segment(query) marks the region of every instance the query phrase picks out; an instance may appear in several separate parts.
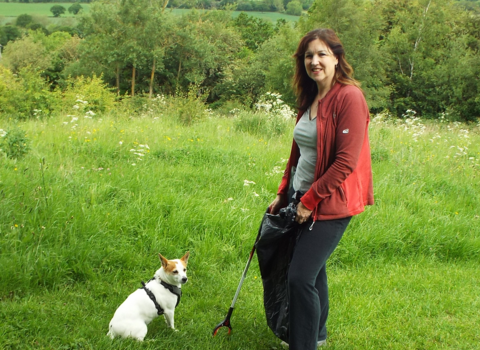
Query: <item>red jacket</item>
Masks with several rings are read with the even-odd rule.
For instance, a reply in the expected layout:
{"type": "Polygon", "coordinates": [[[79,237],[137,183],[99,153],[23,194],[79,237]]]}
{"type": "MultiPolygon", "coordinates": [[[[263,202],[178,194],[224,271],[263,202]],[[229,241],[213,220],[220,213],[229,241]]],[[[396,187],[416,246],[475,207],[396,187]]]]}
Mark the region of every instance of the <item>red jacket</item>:
{"type": "MultiPolygon", "coordinates": [[[[355,215],[364,211],[366,205],[374,205],[370,149],[368,135],[368,126],[370,121],[369,110],[361,90],[352,85],[344,85],[337,82],[327,94],[319,103],[317,114],[317,160],[313,184],[301,199],[305,207],[313,211],[312,215],[314,220],[328,220],[342,218],[355,215]]],[[[291,152],[282,181],[279,187],[278,194],[287,194],[291,180],[292,167],[296,167],[300,154],[298,146],[293,140],[291,152]]],[[[300,110],[297,117],[297,124],[304,112],[300,110]]]]}

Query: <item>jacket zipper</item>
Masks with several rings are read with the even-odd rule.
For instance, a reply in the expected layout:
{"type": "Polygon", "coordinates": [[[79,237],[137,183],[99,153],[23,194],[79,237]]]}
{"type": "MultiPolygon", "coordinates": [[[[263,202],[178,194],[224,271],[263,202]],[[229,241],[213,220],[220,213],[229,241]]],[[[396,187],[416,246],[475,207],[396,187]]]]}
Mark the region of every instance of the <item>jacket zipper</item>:
{"type": "Polygon", "coordinates": [[[313,221],[309,228],[309,229],[311,232],[315,223],[316,213],[316,207],[314,210],[313,221]]]}

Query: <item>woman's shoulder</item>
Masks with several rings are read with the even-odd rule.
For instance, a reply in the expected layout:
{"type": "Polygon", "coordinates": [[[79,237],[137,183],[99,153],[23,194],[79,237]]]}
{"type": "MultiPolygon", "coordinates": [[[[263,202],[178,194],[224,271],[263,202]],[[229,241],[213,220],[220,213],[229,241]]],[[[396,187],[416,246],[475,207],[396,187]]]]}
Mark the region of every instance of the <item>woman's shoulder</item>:
{"type": "Polygon", "coordinates": [[[339,94],[344,95],[359,95],[363,96],[363,91],[358,87],[354,85],[344,84],[340,84],[339,94]]]}
{"type": "Polygon", "coordinates": [[[355,101],[363,103],[366,103],[365,97],[363,91],[358,87],[354,85],[341,84],[341,86],[339,90],[338,91],[337,97],[337,101],[355,101]]]}

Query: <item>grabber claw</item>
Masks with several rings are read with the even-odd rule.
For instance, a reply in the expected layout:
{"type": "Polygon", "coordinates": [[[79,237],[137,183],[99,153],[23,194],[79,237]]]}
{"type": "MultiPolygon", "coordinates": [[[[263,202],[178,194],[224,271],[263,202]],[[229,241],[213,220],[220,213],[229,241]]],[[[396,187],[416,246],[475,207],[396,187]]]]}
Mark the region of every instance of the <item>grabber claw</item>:
{"type": "Polygon", "coordinates": [[[228,329],[228,334],[230,334],[232,330],[230,319],[233,312],[233,307],[231,307],[228,312],[226,318],[221,322],[214,328],[212,336],[215,337],[219,329],[223,327],[227,327],[228,329]]]}

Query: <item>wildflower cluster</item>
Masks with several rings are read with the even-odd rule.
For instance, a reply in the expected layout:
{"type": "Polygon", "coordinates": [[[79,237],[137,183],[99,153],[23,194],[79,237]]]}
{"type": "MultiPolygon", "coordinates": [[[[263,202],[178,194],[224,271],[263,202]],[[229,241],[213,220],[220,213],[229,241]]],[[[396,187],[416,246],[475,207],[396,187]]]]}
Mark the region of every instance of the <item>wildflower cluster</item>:
{"type": "Polygon", "coordinates": [[[411,133],[415,142],[417,142],[419,136],[425,133],[426,128],[424,124],[421,121],[419,117],[416,117],[416,111],[408,109],[402,116],[404,120],[404,130],[409,130],[411,133]]]}
{"type": "MultiPolygon", "coordinates": [[[[138,144],[136,141],[134,144],[134,148],[130,149],[130,151],[135,157],[136,155],[136,160],[141,161],[144,159],[145,155],[149,153],[150,151],[150,149],[148,145],[146,144],[138,144]]],[[[134,162],[132,165],[136,165],[134,162]]]]}
{"type": "MultiPolygon", "coordinates": [[[[284,172],[283,170],[285,166],[284,165],[280,166],[276,165],[270,172],[266,172],[265,175],[269,177],[275,176],[284,172]]],[[[282,158],[279,163],[281,164],[285,164],[287,161],[287,160],[282,158]]]]}
{"type": "Polygon", "coordinates": [[[238,108],[234,108],[228,111],[228,115],[232,117],[236,116],[242,111],[238,108]]]}
{"type": "Polygon", "coordinates": [[[279,93],[267,92],[259,101],[255,106],[259,111],[263,111],[269,114],[269,116],[280,117],[285,119],[289,119],[295,116],[294,111],[280,98],[282,97],[279,93]]]}
{"type": "Polygon", "coordinates": [[[78,111],[84,113],[84,118],[89,119],[93,119],[91,118],[96,115],[95,114],[92,110],[87,110],[88,102],[88,101],[83,100],[83,96],[79,95],[77,95],[77,99],[75,102],[75,104],[72,108],[76,111],[78,111]]]}
{"type": "Polygon", "coordinates": [[[388,111],[384,111],[375,115],[371,120],[371,123],[374,124],[380,124],[389,120],[391,120],[392,116],[388,111]]]}

